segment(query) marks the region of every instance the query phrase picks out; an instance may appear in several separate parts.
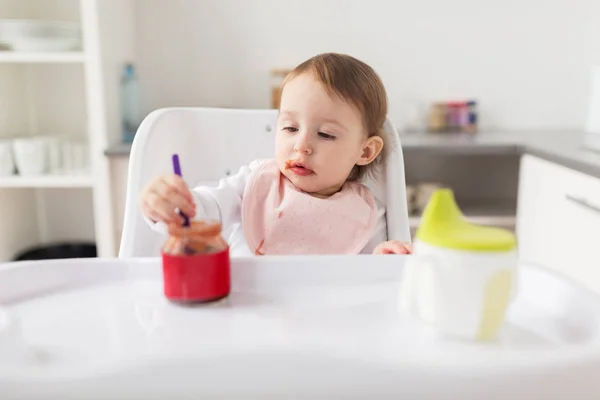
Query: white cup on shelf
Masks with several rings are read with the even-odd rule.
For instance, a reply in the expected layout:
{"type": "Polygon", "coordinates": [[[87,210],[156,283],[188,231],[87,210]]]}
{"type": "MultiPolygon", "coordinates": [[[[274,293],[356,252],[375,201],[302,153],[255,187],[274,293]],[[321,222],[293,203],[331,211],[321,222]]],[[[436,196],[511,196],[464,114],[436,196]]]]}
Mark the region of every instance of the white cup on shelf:
{"type": "Polygon", "coordinates": [[[68,174],[72,173],[74,169],[73,167],[72,156],[71,157],[72,151],[72,142],[69,140],[63,140],[60,145],[61,149],[62,167],[64,173],[68,174]]]}
{"type": "Polygon", "coordinates": [[[76,172],[83,173],[88,172],[88,145],[84,142],[74,142],[72,148],[73,166],[76,172]]]}
{"type": "Polygon", "coordinates": [[[12,147],[12,141],[4,139],[0,141],[0,176],[9,176],[14,174],[15,167],[14,162],[12,147]]]}
{"type": "Polygon", "coordinates": [[[62,164],[64,172],[70,174],[79,174],[88,172],[89,166],[88,146],[86,142],[82,140],[70,139],[66,139],[61,142],[61,150],[62,164]]]}
{"type": "Polygon", "coordinates": [[[47,170],[47,142],[46,138],[40,137],[24,137],[22,138],[17,138],[13,140],[13,149],[16,166],[20,175],[25,176],[32,176],[45,174],[47,170]]]}
{"type": "Polygon", "coordinates": [[[63,165],[62,164],[62,140],[58,137],[47,137],[48,155],[48,169],[51,173],[56,174],[62,172],[63,165]]]}

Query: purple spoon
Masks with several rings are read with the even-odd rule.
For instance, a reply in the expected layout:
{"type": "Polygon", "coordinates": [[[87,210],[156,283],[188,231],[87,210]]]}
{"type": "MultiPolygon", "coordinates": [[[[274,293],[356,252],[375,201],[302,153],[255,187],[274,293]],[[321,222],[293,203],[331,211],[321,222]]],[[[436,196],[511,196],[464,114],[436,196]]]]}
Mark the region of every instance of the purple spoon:
{"type": "MultiPolygon", "coordinates": [[[[181,169],[180,164],[179,158],[177,154],[173,154],[172,157],[173,170],[175,174],[181,177],[182,177],[181,169]]],[[[185,219],[183,226],[188,227],[190,226],[190,222],[188,216],[187,216],[183,213],[180,210],[179,214],[185,219]]]]}

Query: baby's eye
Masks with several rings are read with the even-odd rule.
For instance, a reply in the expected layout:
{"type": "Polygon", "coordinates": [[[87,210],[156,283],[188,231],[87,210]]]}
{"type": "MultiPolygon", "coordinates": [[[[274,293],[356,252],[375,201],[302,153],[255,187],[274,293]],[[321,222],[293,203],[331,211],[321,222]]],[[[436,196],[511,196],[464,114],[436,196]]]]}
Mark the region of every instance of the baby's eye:
{"type": "Polygon", "coordinates": [[[283,129],[284,131],[293,132],[297,132],[298,130],[297,128],[289,126],[290,127],[284,127],[283,129]]]}
{"type": "Polygon", "coordinates": [[[328,140],[334,140],[336,137],[332,135],[322,132],[320,132],[318,133],[321,138],[328,140]]]}

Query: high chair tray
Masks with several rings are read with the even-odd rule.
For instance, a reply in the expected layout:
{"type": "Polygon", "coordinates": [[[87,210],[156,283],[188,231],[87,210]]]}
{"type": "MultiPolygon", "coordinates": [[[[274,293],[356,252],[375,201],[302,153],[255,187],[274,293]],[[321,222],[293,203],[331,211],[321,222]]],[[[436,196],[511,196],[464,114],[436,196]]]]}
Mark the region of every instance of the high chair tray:
{"type": "Polygon", "coordinates": [[[0,399],[76,398],[87,399],[267,398],[352,398],[471,399],[543,398],[548,399],[600,399],[600,298],[545,268],[521,265],[519,290],[497,342],[479,343],[442,338],[429,328],[396,312],[396,302],[405,256],[362,256],[348,257],[263,257],[232,260],[232,294],[219,302],[194,306],[175,305],[163,297],[161,259],[125,260],[86,259],[15,263],[0,267],[0,341],[0,399]]]}

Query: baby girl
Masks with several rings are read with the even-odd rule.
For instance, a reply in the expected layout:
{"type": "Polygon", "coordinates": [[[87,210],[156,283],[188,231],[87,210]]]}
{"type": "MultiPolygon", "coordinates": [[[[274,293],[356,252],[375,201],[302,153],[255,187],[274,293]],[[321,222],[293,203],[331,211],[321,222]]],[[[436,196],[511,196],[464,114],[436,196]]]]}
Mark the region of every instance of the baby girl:
{"type": "Polygon", "coordinates": [[[387,115],[387,95],[381,80],[371,67],[351,56],[331,53],[316,56],[297,66],[283,81],[276,132],[274,159],[254,161],[234,175],[221,180],[218,187],[198,187],[190,190],[182,179],[175,174],[158,177],[148,185],[141,195],[141,209],[154,229],[165,231],[165,225],[176,226],[184,223],[179,211],[194,219],[220,221],[228,241],[232,255],[331,254],[407,254],[411,252],[411,244],[387,240],[385,210],[361,181],[386,163],[386,133],[382,128],[387,115]]]}

